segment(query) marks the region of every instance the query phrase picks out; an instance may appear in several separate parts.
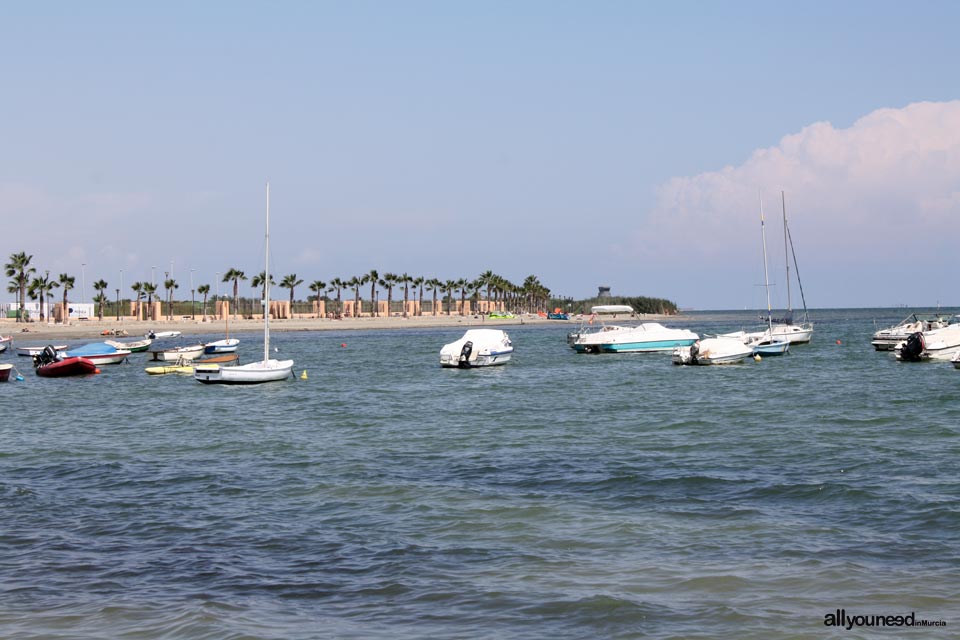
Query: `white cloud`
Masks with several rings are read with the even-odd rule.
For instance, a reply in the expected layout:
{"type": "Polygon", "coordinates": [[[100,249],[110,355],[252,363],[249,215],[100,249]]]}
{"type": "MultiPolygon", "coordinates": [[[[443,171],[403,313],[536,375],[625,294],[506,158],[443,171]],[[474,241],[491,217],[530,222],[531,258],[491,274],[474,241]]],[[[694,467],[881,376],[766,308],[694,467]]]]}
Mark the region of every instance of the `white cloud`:
{"type": "MultiPolygon", "coordinates": [[[[960,101],[915,103],[900,109],[881,109],[870,113],[843,130],[821,121],[784,137],[776,147],[758,149],[742,164],[694,176],[674,178],[659,187],[656,206],[633,237],[631,246],[620,246],[621,250],[661,264],[709,263],[720,270],[739,251],[748,260],[754,260],[759,248],[758,192],[762,192],[770,231],[779,232],[780,190],[785,191],[787,212],[795,239],[804,238],[799,250],[822,272],[851,267],[918,263],[933,264],[953,262],[947,250],[960,235],[960,101]]],[[[851,283],[871,281],[868,273],[850,273],[851,283]]]]}

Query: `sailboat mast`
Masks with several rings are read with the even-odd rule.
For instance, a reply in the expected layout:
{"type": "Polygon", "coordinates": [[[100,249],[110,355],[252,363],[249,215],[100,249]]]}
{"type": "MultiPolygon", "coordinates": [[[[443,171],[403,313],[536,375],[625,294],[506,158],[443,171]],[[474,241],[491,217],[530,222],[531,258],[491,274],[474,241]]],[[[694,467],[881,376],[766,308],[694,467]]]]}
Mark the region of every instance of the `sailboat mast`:
{"type": "Polygon", "coordinates": [[[785,198],[784,191],[781,192],[783,218],[784,238],[784,246],[786,269],[787,312],[787,316],[792,315],[792,306],[790,284],[790,280],[789,255],[787,249],[788,242],[787,219],[785,208],[785,198]]]}
{"type": "Polygon", "coordinates": [[[772,341],[772,313],[770,300],[766,245],[765,234],[765,222],[762,204],[762,197],[758,191],[758,196],[760,207],[762,244],[763,250],[764,270],[765,286],[768,311],[768,326],[770,333],[770,338],[772,341]]]}
{"type": "Polygon", "coordinates": [[[269,344],[270,340],[269,329],[269,311],[270,289],[269,260],[269,231],[270,209],[270,185],[267,181],[266,188],[266,220],[265,243],[265,269],[264,298],[263,304],[264,308],[264,364],[269,360],[269,344]]]}

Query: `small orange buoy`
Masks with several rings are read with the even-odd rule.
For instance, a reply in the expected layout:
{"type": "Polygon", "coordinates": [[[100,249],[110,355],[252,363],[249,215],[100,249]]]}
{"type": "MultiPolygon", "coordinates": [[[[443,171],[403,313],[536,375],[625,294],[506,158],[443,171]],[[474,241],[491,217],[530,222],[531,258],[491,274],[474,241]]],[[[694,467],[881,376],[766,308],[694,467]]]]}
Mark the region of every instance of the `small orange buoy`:
{"type": "Polygon", "coordinates": [[[347,346],[346,343],[341,343],[341,348],[345,348],[347,346]]]}
{"type": "Polygon", "coordinates": [[[94,370],[94,374],[101,374],[101,370],[98,368],[97,368],[94,370]]]}
{"type": "Polygon", "coordinates": [[[836,342],[837,345],[841,345],[842,343],[840,339],[837,339],[836,342]]]}

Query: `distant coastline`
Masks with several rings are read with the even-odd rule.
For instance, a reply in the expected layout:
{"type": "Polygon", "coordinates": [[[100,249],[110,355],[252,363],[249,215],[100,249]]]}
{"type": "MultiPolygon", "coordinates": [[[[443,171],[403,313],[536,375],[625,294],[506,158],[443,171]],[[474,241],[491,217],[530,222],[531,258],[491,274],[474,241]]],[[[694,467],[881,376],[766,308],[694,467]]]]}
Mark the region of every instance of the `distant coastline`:
{"type": "MultiPolygon", "coordinates": [[[[139,321],[127,316],[121,323],[115,318],[73,320],[69,325],[34,322],[18,324],[15,319],[0,319],[0,335],[13,337],[15,343],[41,343],[50,338],[95,340],[99,338],[116,337],[102,335],[103,331],[124,330],[129,337],[145,335],[149,330],[162,331],[177,330],[186,335],[225,334],[226,323],[209,316],[205,323],[199,315],[195,320],[189,318],[155,321],[139,321]]],[[[585,317],[571,316],[569,320],[551,320],[535,314],[522,314],[512,318],[491,318],[479,315],[438,315],[344,318],[340,319],[305,317],[277,320],[271,319],[270,328],[272,333],[307,331],[381,330],[462,326],[466,327],[485,326],[504,327],[535,324],[577,326],[585,317]]],[[[229,334],[253,333],[262,331],[262,318],[235,319],[231,316],[229,320],[229,334]]],[[[683,317],[674,315],[638,314],[632,317],[624,315],[613,320],[618,322],[675,321],[683,317]]]]}

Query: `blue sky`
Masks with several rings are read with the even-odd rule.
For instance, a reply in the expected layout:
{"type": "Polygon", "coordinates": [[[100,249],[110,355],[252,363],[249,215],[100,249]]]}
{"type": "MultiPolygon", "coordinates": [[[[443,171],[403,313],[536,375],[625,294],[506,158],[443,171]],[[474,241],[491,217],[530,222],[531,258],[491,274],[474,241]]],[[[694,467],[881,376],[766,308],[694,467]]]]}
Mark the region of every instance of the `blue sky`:
{"type": "Polygon", "coordinates": [[[762,307],[758,192],[768,214],[774,304],[783,302],[780,190],[785,193],[805,291],[811,306],[959,305],[951,237],[960,228],[960,90],[957,73],[959,5],[947,2],[739,3],[701,2],[402,2],[0,3],[0,62],[4,86],[0,109],[0,254],[28,251],[39,269],[97,278],[128,284],[172,267],[184,298],[190,282],[214,284],[214,274],[235,266],[251,274],[262,271],[264,182],[272,184],[272,271],[312,281],[363,274],[371,269],[454,280],[490,269],[518,283],[534,273],[557,294],[587,298],[603,283],[619,294],[665,296],[694,309],[762,307]]]}

